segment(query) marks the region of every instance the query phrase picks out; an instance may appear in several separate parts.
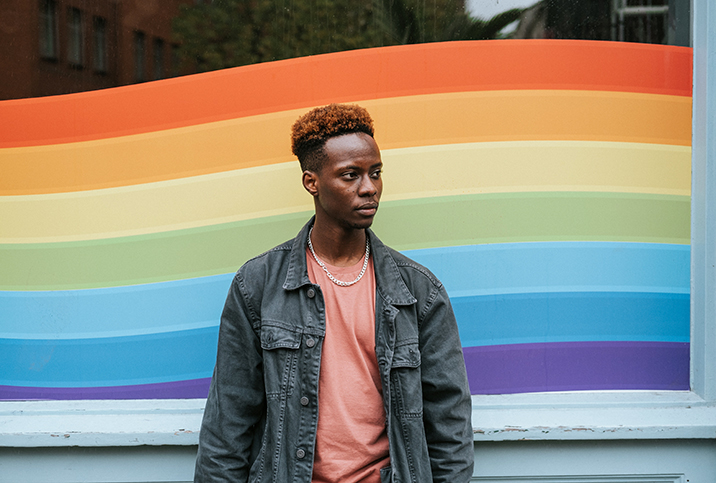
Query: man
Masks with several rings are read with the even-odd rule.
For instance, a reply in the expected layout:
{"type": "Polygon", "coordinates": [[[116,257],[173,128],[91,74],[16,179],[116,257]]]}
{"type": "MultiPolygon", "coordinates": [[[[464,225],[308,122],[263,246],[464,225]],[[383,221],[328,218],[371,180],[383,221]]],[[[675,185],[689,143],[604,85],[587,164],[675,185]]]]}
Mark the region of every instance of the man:
{"type": "Polygon", "coordinates": [[[222,315],[217,360],[203,420],[194,482],[312,482],[379,483],[468,482],[472,473],[473,451],[470,396],[456,324],[449,299],[442,285],[427,269],[386,246],[369,230],[377,210],[382,190],[380,151],[373,137],[373,121],[362,107],[335,104],[313,110],[297,120],[292,129],[292,148],[303,169],[303,186],[314,199],[315,216],[306,224],[297,237],[247,262],[235,275],[222,315]]]}

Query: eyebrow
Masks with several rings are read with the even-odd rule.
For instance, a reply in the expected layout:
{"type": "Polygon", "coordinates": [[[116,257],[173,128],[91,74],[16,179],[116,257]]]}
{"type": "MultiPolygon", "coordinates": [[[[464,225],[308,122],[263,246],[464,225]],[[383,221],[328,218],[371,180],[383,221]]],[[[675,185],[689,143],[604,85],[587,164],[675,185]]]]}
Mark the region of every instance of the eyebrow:
{"type": "MultiPolygon", "coordinates": [[[[354,164],[355,165],[350,165],[340,168],[343,169],[350,169],[357,170],[361,168],[358,165],[354,164]]],[[[373,169],[377,167],[382,167],[383,165],[382,161],[371,165],[369,169],[373,169]]]]}

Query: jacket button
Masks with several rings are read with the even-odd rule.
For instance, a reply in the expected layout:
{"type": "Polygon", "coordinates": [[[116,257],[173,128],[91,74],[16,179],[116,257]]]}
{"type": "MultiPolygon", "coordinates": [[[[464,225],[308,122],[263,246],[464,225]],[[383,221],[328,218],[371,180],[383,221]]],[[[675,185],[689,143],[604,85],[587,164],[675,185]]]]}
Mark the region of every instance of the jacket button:
{"type": "Polygon", "coordinates": [[[315,294],[315,290],[313,288],[309,288],[307,291],[307,296],[310,298],[314,298],[315,294]]]}
{"type": "Polygon", "coordinates": [[[309,404],[309,400],[308,397],[304,396],[302,398],[301,396],[300,403],[301,405],[306,406],[309,404]]]}
{"type": "Polygon", "coordinates": [[[296,452],[296,454],[297,458],[302,459],[304,458],[306,454],[304,450],[302,449],[298,449],[296,452]]]}
{"type": "Polygon", "coordinates": [[[315,340],[311,338],[309,338],[306,342],[307,347],[311,348],[315,346],[315,340]]]}

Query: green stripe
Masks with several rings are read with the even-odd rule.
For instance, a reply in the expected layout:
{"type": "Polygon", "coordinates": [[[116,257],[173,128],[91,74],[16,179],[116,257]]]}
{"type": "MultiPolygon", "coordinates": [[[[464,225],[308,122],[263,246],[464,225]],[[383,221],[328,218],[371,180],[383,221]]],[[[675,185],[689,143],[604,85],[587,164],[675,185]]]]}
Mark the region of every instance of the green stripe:
{"type": "MultiPolygon", "coordinates": [[[[548,192],[475,195],[419,199],[382,203],[374,228],[376,233],[388,244],[399,250],[471,244],[538,241],[625,241],[688,244],[690,240],[690,198],[682,196],[625,194],[613,193],[571,193],[548,192]]],[[[0,290],[50,290],[105,287],[165,281],[233,272],[248,259],[294,236],[311,213],[300,213],[148,235],[99,240],[40,244],[0,244],[0,290]]]]}
{"type": "Polygon", "coordinates": [[[684,196],[623,193],[545,192],[527,193],[506,193],[436,198],[425,198],[396,202],[381,212],[375,223],[375,230],[386,243],[400,250],[472,244],[542,241],[615,241],[690,244],[690,197],[684,196]]]}

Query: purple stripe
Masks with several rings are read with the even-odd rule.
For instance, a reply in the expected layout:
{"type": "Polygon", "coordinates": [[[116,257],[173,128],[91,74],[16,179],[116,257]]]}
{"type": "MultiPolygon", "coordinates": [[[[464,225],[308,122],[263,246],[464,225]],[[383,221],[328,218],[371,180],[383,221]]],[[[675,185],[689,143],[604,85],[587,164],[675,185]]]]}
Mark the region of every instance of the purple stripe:
{"type": "Polygon", "coordinates": [[[553,343],[515,344],[464,348],[464,355],[472,394],[505,394],[531,392],[601,390],[689,390],[689,344],[666,342],[564,342],[553,343]]]}
{"type": "Polygon", "coordinates": [[[0,386],[0,400],[80,400],[107,399],[111,400],[128,399],[179,399],[202,398],[207,397],[211,378],[200,379],[163,383],[121,386],[69,388],[43,387],[0,386]]]}
{"type": "MultiPolygon", "coordinates": [[[[463,348],[472,394],[504,394],[528,392],[597,390],[689,390],[689,344],[662,342],[566,342],[562,343],[518,344],[463,348]]],[[[164,383],[124,386],[69,388],[57,388],[0,386],[0,400],[66,400],[89,399],[175,399],[204,398],[208,393],[210,378],[164,383]]]]}

